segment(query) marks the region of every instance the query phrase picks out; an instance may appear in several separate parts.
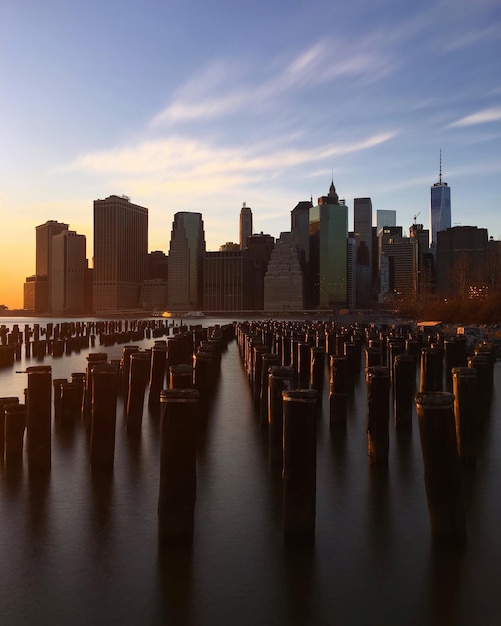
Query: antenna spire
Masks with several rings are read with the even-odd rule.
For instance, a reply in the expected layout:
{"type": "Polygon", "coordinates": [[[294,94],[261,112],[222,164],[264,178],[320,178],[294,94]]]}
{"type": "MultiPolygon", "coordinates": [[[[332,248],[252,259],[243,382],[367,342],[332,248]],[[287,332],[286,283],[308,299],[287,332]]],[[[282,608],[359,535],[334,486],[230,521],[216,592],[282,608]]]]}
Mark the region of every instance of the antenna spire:
{"type": "Polygon", "coordinates": [[[439,182],[441,185],[442,181],[442,165],[441,148],[440,150],[440,159],[439,176],[439,182]]]}

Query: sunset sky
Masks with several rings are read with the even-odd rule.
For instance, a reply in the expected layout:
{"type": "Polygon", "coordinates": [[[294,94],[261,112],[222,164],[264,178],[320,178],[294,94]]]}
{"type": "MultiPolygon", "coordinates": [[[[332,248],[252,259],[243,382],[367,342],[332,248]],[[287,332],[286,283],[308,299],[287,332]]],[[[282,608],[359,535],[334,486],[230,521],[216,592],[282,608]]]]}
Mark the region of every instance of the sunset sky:
{"type": "Polygon", "coordinates": [[[419,2],[364,0],[356,2],[327,1],[197,0],[91,0],[30,2],[26,0],[3,0],[0,9],[0,215],[0,304],[22,308],[23,279],[35,272],[35,226],[51,219],[69,223],[72,229],[87,236],[87,254],[92,257],[92,200],[122,193],[149,210],[149,249],[168,251],[173,214],[178,211],[202,212],[208,250],[216,250],[225,241],[238,241],[238,217],[243,201],[253,209],[254,230],[276,236],[290,228],[290,212],[298,202],[327,193],[331,178],[349,207],[349,228],[353,227],[353,197],[371,196],[374,209],[396,209],[398,223],[408,230],[414,216],[428,228],[430,187],[438,179],[439,153],[442,149],[443,178],[452,188],[452,223],[484,227],[497,240],[501,235],[501,0],[424,0],[419,2]]]}

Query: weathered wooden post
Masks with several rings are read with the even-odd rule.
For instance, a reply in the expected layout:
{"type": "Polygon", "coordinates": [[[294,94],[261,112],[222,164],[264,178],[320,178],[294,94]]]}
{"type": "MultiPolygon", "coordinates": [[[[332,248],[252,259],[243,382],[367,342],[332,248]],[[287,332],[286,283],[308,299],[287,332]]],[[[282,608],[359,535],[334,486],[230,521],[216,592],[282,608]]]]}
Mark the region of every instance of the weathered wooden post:
{"type": "Polygon", "coordinates": [[[51,468],[51,393],[52,389],[51,378],[51,366],[35,366],[27,368],[28,379],[27,394],[27,437],[28,461],[30,469],[38,469],[45,470],[51,468]]]}
{"type": "Polygon", "coordinates": [[[5,409],[7,405],[14,404],[19,404],[19,397],[0,397],[0,460],[3,460],[4,455],[5,439],[5,409]]]}
{"type": "Polygon", "coordinates": [[[268,418],[269,440],[269,459],[272,466],[281,466],[283,457],[283,401],[282,392],[288,390],[292,389],[294,375],[292,366],[271,366],[269,371],[268,388],[268,418]]]}
{"type": "Polygon", "coordinates": [[[322,402],[322,393],[324,385],[326,358],[325,348],[321,347],[310,347],[310,375],[309,388],[317,391],[317,401],[320,405],[322,402]]]}
{"type": "Polygon", "coordinates": [[[117,398],[119,385],[118,369],[116,365],[105,363],[95,363],[90,369],[90,376],[92,380],[91,421],[90,448],[90,460],[92,469],[112,471],[114,462],[116,419],[117,398]]]}
{"type": "Polygon", "coordinates": [[[443,355],[442,350],[432,347],[426,347],[421,350],[420,390],[420,392],[427,392],[442,391],[443,387],[443,355]]]}
{"type": "Polygon", "coordinates": [[[390,383],[389,368],[381,366],[369,367],[366,373],[368,416],[367,424],[368,442],[368,455],[371,462],[378,465],[384,466],[388,464],[389,444],[389,411],[390,383]]]}
{"type": "Polygon", "coordinates": [[[193,536],[196,493],[196,450],[199,392],[195,389],[170,389],[161,391],[161,437],[160,460],[160,483],[158,505],[158,535],[161,542],[178,542],[184,540],[191,541],[193,536]]]}
{"type": "Polygon", "coordinates": [[[169,367],[169,389],[186,389],[193,388],[194,385],[193,380],[193,366],[186,364],[181,364],[177,365],[173,365],[169,367]]]}
{"type": "Polygon", "coordinates": [[[17,468],[22,466],[23,458],[23,446],[27,417],[27,412],[24,404],[14,403],[6,403],[4,409],[4,440],[3,454],[4,464],[6,469],[17,468]]]}
{"type": "Polygon", "coordinates": [[[137,430],[141,429],[145,392],[149,377],[150,367],[150,354],[146,352],[135,352],[130,354],[129,376],[128,389],[126,408],[126,422],[128,430],[133,429],[137,430]]]}
{"type": "Polygon", "coordinates": [[[316,502],[316,401],[317,392],[313,390],[289,390],[282,393],[284,406],[283,407],[283,527],[285,540],[300,541],[313,541],[315,530],[316,502]]]}
{"type": "Polygon", "coordinates": [[[348,361],[346,357],[332,355],[330,358],[330,378],[329,401],[330,426],[336,428],[346,428],[347,406],[347,397],[349,389],[348,376],[348,361]]]}
{"type": "Polygon", "coordinates": [[[394,374],[393,385],[394,407],[394,420],[397,428],[402,427],[411,426],[412,422],[412,417],[413,399],[415,391],[415,360],[413,356],[402,352],[394,357],[393,370],[394,374]]]}
{"type": "Polygon", "coordinates": [[[278,354],[266,353],[262,355],[261,390],[259,408],[259,421],[262,426],[268,426],[269,418],[268,419],[269,389],[269,380],[270,368],[276,366],[280,366],[280,357],[278,354]]]}
{"type": "Polygon", "coordinates": [[[477,405],[477,374],[475,369],[470,367],[458,367],[452,369],[452,374],[454,401],[454,412],[459,459],[469,463],[474,460],[476,456],[476,437],[477,423],[476,416],[478,408],[477,405]]]}
{"type": "Polygon", "coordinates": [[[466,528],[454,415],[454,395],[447,392],[418,392],[415,397],[424,465],[425,483],[432,534],[434,538],[463,542],[466,538],[466,528]]]}
{"type": "Polygon", "coordinates": [[[150,405],[160,405],[160,393],[164,386],[166,373],[167,351],[166,340],[160,340],[155,342],[151,351],[151,363],[149,385],[149,396],[148,400],[150,405]]]}
{"type": "Polygon", "coordinates": [[[310,354],[311,344],[300,340],[297,345],[297,369],[298,375],[297,379],[298,383],[298,388],[303,389],[308,389],[310,382],[310,371],[311,359],[310,354]]]}

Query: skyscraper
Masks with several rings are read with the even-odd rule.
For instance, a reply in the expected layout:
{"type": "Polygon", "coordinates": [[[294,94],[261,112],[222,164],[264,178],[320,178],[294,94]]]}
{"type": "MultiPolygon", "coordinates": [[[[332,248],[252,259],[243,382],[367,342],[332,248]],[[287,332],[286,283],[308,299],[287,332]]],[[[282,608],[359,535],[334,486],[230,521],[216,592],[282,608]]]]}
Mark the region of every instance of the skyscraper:
{"type": "Polygon", "coordinates": [[[377,236],[379,236],[380,230],[385,227],[392,227],[396,226],[396,210],[382,210],[378,209],[376,212],[376,228],[377,236]]]}
{"type": "Polygon", "coordinates": [[[252,212],[251,208],[246,206],[246,203],[244,203],[240,213],[240,249],[245,250],[248,246],[248,239],[252,234],[252,230],[253,226],[252,221],[252,212]]]}
{"type": "Polygon", "coordinates": [[[328,195],[318,198],[318,205],[310,209],[310,290],[308,307],[330,308],[336,305],[347,306],[347,248],[348,226],[348,210],[342,199],[340,201],[334,185],[331,181],[328,195]]]}
{"type": "Polygon", "coordinates": [[[78,234],[74,231],[65,230],[53,236],[52,241],[52,252],[50,278],[51,293],[50,291],[51,312],[62,315],[84,313],[85,309],[85,281],[87,268],[86,251],[86,239],[84,235],[78,234]]]}
{"type": "Polygon", "coordinates": [[[60,223],[54,220],[50,220],[45,223],[36,227],[36,276],[47,276],[47,285],[46,308],[42,311],[39,304],[35,305],[38,312],[49,312],[52,310],[51,305],[51,281],[52,245],[54,235],[68,230],[69,225],[64,223],[60,223]]]}
{"type": "Polygon", "coordinates": [[[369,254],[369,264],[372,257],[372,205],[371,198],[367,197],[368,198],[354,198],[354,235],[358,249],[361,242],[365,242],[365,246],[368,248],[369,254]]]}
{"type": "Polygon", "coordinates": [[[435,248],[437,243],[437,233],[451,227],[451,190],[447,183],[442,181],[442,168],[441,151],[440,158],[439,181],[431,186],[430,209],[430,246],[435,248]]]}
{"type": "Polygon", "coordinates": [[[205,243],[204,226],[201,213],[187,212],[179,212],[174,215],[169,254],[168,291],[168,305],[171,310],[195,310],[202,307],[203,300],[205,243]]]}
{"type": "Polygon", "coordinates": [[[147,276],[148,250],[148,209],[131,203],[127,196],[110,195],[107,199],[94,201],[94,262],[93,285],[93,307],[95,312],[111,312],[138,309],[141,284],[147,276]]]}

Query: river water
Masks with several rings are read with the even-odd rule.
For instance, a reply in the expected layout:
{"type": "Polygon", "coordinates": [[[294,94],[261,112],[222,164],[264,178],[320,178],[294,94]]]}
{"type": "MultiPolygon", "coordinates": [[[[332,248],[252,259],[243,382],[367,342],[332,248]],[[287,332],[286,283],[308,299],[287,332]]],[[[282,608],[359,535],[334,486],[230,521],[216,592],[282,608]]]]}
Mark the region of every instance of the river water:
{"type": "MultiPolygon", "coordinates": [[[[267,435],[259,425],[235,341],[223,355],[219,383],[203,429],[198,454],[194,545],[159,551],[157,537],[157,505],[159,485],[159,419],[145,408],[140,439],[130,439],[124,429],[123,404],[119,400],[114,470],[112,475],[95,478],[90,472],[86,429],[79,423],[65,432],[53,425],[52,468],[47,476],[31,476],[25,463],[22,474],[0,476],[0,624],[4,626],[32,624],[89,625],[134,624],[249,625],[473,625],[501,625],[501,435],[500,412],[501,362],[495,365],[494,391],[490,411],[481,419],[477,464],[462,471],[468,538],[464,549],[440,547],[431,542],[419,434],[415,415],[411,433],[399,437],[391,426],[388,470],[372,467],[367,457],[365,380],[361,376],[350,399],[346,433],[330,432],[327,384],[318,423],[316,532],[314,546],[292,547],[282,542],[280,477],[269,468],[267,435]]],[[[57,359],[46,357],[43,363],[52,365],[52,378],[69,377],[72,372],[85,371],[87,350],[57,359]]],[[[27,375],[0,369],[0,396],[23,395],[27,375]]],[[[107,352],[110,360],[120,358],[124,345],[90,350],[107,352]]],[[[1,323],[33,324],[37,319],[1,319],[1,323]]],[[[23,357],[14,370],[40,363],[23,357]]],[[[204,326],[228,321],[205,319],[204,326]]],[[[154,340],[143,340],[138,345],[150,348],[154,340]]]]}

